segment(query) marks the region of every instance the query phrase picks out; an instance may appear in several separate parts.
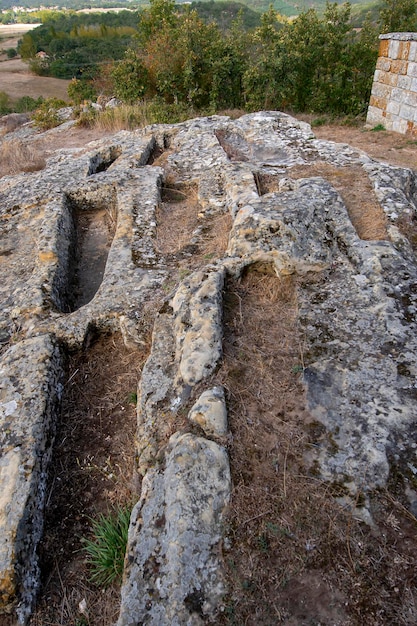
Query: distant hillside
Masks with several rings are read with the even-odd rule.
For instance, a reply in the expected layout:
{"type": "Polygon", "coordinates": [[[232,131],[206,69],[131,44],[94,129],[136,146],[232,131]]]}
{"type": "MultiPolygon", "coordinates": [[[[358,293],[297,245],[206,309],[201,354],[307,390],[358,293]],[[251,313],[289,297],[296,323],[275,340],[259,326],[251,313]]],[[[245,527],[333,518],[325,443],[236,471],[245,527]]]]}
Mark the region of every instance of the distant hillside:
{"type": "MultiPolygon", "coordinates": [[[[283,15],[288,16],[294,16],[305,10],[312,8],[316,9],[321,13],[324,9],[326,4],[326,0],[239,0],[251,9],[261,13],[267,10],[271,4],[278,11],[283,15]]],[[[64,7],[71,9],[111,7],[136,8],[150,3],[146,0],[76,0],[47,0],[41,4],[44,7],[64,7]]],[[[366,13],[367,10],[380,4],[377,0],[350,0],[353,13],[366,13]]],[[[19,0],[18,6],[26,8],[39,8],[40,4],[39,0],[19,0]]],[[[8,9],[16,5],[16,0],[0,0],[0,9],[8,9]]],[[[344,4],[341,0],[336,4],[344,4]]]]}
{"type": "MultiPolygon", "coordinates": [[[[313,8],[320,13],[324,12],[326,4],[326,0],[239,0],[252,9],[261,13],[266,11],[271,4],[277,11],[286,16],[294,16],[306,10],[313,8]]],[[[360,13],[363,14],[382,3],[377,0],[349,0],[352,7],[352,14],[360,13]]],[[[345,3],[342,1],[337,1],[338,6],[345,3]]]]}

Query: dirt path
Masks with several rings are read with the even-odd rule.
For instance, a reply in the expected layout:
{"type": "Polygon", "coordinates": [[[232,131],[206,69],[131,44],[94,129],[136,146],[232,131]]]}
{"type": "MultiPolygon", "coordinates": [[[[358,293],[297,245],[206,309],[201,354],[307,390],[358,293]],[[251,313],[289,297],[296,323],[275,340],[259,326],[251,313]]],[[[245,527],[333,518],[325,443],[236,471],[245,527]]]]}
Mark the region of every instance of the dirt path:
{"type": "MultiPolygon", "coordinates": [[[[339,143],[346,143],[352,146],[360,149],[367,153],[370,157],[398,166],[405,167],[410,167],[417,170],[417,141],[407,136],[402,135],[398,133],[389,131],[374,131],[364,126],[358,127],[347,126],[335,124],[326,124],[319,126],[313,126],[313,132],[318,139],[330,140],[339,143]]],[[[306,121],[311,124],[316,117],[311,115],[309,116],[297,116],[297,118],[306,121]]]]}

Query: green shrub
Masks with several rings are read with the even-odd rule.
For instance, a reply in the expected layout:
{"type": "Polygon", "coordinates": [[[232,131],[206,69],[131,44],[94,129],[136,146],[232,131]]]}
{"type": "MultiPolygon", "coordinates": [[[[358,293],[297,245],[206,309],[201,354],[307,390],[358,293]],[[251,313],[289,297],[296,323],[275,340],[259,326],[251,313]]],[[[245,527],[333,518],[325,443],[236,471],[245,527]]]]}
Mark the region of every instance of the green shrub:
{"type": "Polygon", "coordinates": [[[54,98],[48,98],[42,102],[42,103],[35,111],[32,119],[37,127],[43,130],[47,130],[55,127],[63,123],[58,114],[58,110],[66,105],[65,101],[54,98]]]}
{"type": "Polygon", "coordinates": [[[24,113],[33,111],[37,108],[40,107],[44,100],[42,96],[41,98],[35,99],[29,96],[24,96],[19,98],[14,105],[14,111],[18,113],[24,113]]]}
{"type": "Polygon", "coordinates": [[[0,92],[0,115],[4,115],[10,113],[11,111],[9,97],[5,92],[1,91],[0,92]]]}
{"type": "Polygon", "coordinates": [[[73,78],[68,86],[67,91],[69,98],[76,104],[80,104],[86,100],[93,100],[96,96],[95,90],[91,83],[84,80],[73,78]]]}
{"type": "Polygon", "coordinates": [[[184,103],[179,102],[177,103],[167,103],[161,98],[155,98],[146,103],[146,113],[149,124],[158,123],[158,124],[167,123],[171,124],[180,122],[195,116],[198,114],[192,107],[184,103]]]}
{"type": "Polygon", "coordinates": [[[96,520],[92,520],[92,527],[93,539],[83,539],[84,547],[91,572],[91,581],[99,586],[106,587],[113,583],[116,580],[120,579],[122,575],[128,535],[128,531],[130,519],[130,507],[118,507],[106,516],[102,514],[96,520]]]}

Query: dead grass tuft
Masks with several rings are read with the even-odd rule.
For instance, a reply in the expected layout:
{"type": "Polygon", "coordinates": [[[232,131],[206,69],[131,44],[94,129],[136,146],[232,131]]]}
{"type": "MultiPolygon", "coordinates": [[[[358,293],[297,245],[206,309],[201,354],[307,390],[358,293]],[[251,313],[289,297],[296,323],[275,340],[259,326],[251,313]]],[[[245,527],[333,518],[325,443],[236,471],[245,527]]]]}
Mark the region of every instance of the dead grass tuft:
{"type": "Polygon", "coordinates": [[[120,130],[130,130],[148,125],[149,121],[146,112],[146,108],[140,105],[132,106],[123,105],[113,108],[108,108],[98,114],[94,122],[94,125],[98,130],[108,132],[116,132],[120,130]]]}
{"type": "Polygon", "coordinates": [[[225,109],[216,112],[217,115],[230,117],[230,119],[235,120],[241,117],[247,113],[247,112],[242,109],[225,109]]]}
{"type": "Polygon", "coordinates": [[[46,166],[45,156],[42,147],[39,143],[29,143],[13,140],[8,141],[3,141],[0,146],[0,177],[8,175],[14,175],[23,172],[33,172],[41,170],[46,166]]]}
{"type": "Polygon", "coordinates": [[[192,238],[192,234],[197,227],[199,223],[198,213],[200,212],[200,207],[198,201],[198,191],[196,185],[176,185],[170,180],[166,180],[161,191],[161,202],[157,210],[156,216],[157,224],[157,232],[156,245],[159,252],[164,255],[177,254],[189,245],[192,238]]]}

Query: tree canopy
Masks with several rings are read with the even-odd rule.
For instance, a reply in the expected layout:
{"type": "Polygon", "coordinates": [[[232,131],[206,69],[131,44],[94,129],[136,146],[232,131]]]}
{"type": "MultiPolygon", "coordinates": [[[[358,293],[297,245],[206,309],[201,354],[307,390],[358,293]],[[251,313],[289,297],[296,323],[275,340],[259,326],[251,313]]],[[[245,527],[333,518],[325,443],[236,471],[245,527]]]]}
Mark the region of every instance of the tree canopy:
{"type": "Polygon", "coordinates": [[[377,20],[365,19],[360,29],[355,28],[350,3],[327,2],[323,14],[309,8],[290,21],[271,7],[256,21],[246,8],[239,12],[237,2],[210,2],[179,6],[172,0],[150,0],[150,5],[138,11],[122,11],[118,13],[84,14],[69,12],[54,14],[42,25],[24,36],[18,50],[36,72],[90,82],[89,88],[72,86],[72,93],[106,92],[130,103],[143,99],[156,99],[169,105],[179,104],[208,112],[226,108],[265,109],[281,109],[355,115],[362,115],[367,109],[377,55],[379,31],[416,28],[416,0],[385,0],[380,7],[377,20]]]}

